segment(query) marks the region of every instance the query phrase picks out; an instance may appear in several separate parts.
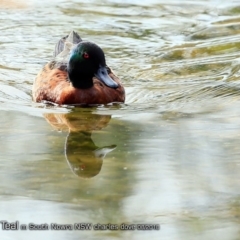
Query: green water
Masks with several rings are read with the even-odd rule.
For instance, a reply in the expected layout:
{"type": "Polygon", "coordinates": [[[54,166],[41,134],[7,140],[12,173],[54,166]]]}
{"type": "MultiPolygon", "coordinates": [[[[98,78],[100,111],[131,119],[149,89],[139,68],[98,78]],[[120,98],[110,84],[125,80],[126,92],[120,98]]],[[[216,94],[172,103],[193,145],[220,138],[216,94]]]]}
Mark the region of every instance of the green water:
{"type": "Polygon", "coordinates": [[[22,224],[47,224],[49,230],[3,230],[0,223],[0,239],[137,239],[240,239],[240,234],[240,79],[240,5],[238,1],[172,1],[151,0],[145,1],[96,0],[76,1],[12,1],[0,2],[0,214],[0,220],[22,224]],[[76,30],[84,40],[94,41],[104,49],[108,64],[121,79],[126,89],[126,104],[102,106],[90,108],[72,108],[32,103],[31,88],[35,77],[43,65],[51,59],[55,42],[72,30],[76,30]],[[92,230],[51,230],[51,223],[61,224],[92,223],[92,230]],[[137,223],[159,226],[160,230],[120,230],[123,223],[137,227],[137,223]],[[93,225],[115,224],[119,230],[94,230],[93,225]]]}

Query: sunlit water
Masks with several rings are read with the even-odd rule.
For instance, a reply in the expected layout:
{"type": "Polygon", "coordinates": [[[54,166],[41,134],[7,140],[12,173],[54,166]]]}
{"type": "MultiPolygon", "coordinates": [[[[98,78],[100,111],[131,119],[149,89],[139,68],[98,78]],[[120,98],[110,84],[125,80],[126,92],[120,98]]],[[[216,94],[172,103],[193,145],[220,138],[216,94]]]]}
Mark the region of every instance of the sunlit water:
{"type": "Polygon", "coordinates": [[[109,224],[154,224],[160,226],[160,230],[84,230],[25,230],[9,231],[0,229],[1,239],[107,239],[240,239],[240,148],[240,14],[240,1],[169,1],[153,0],[141,1],[99,0],[73,1],[4,1],[0,2],[0,110],[0,220],[25,224],[72,224],[76,223],[109,224]],[[108,64],[123,81],[127,95],[126,104],[77,109],[33,103],[31,99],[31,89],[35,76],[44,64],[51,59],[55,43],[61,37],[67,34],[72,30],[78,31],[83,39],[96,42],[104,49],[108,64]]]}

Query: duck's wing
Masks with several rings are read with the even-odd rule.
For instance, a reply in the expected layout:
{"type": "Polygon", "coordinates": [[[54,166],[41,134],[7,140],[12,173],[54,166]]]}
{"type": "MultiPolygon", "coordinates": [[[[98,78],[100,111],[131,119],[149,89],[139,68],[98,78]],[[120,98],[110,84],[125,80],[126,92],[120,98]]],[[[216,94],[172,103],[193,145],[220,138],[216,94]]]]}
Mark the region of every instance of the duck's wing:
{"type": "Polygon", "coordinates": [[[55,47],[55,50],[53,54],[54,57],[60,57],[62,58],[66,57],[69,53],[72,47],[82,41],[81,36],[80,38],[79,34],[74,31],[71,31],[70,34],[60,39],[57,43],[55,47]]]}

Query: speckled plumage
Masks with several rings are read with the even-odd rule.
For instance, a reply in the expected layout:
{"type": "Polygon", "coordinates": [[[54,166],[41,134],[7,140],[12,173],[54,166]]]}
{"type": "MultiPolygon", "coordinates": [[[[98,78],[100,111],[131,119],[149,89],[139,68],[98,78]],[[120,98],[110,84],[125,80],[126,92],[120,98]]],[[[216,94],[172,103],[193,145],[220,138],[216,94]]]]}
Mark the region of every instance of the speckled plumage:
{"type": "MultiPolygon", "coordinates": [[[[69,57],[72,48],[78,43],[82,41],[78,34],[73,31],[70,35],[63,38],[56,44],[54,55],[55,59],[44,66],[37,76],[32,88],[33,96],[33,100],[36,102],[47,101],[59,104],[105,104],[113,102],[125,102],[125,92],[123,86],[120,81],[118,77],[113,73],[109,67],[107,67],[107,72],[109,77],[118,84],[118,88],[111,88],[106,85],[95,76],[92,77],[93,86],[88,88],[78,88],[74,87],[68,76],[68,70],[67,72],[69,57]]],[[[79,79],[84,80],[79,75],[79,79]]]]}

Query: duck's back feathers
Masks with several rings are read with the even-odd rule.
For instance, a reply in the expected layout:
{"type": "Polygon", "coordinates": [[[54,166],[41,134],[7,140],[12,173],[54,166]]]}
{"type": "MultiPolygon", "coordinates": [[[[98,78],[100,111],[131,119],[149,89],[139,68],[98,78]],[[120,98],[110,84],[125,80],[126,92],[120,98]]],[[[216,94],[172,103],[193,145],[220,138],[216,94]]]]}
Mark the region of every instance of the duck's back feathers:
{"type": "Polygon", "coordinates": [[[53,54],[54,57],[56,57],[60,54],[62,54],[65,50],[65,54],[64,55],[68,54],[72,47],[82,41],[82,40],[78,33],[77,33],[73,31],[70,34],[62,38],[57,42],[55,46],[55,50],[53,54]]]}
{"type": "Polygon", "coordinates": [[[53,56],[54,58],[60,53],[63,51],[66,40],[68,36],[68,35],[62,38],[56,43],[54,53],[53,51],[53,56]]]}

